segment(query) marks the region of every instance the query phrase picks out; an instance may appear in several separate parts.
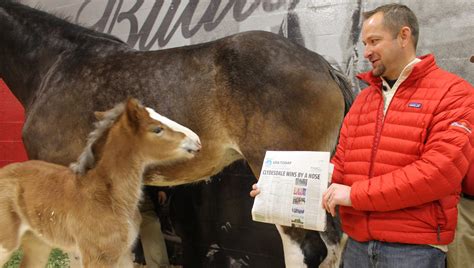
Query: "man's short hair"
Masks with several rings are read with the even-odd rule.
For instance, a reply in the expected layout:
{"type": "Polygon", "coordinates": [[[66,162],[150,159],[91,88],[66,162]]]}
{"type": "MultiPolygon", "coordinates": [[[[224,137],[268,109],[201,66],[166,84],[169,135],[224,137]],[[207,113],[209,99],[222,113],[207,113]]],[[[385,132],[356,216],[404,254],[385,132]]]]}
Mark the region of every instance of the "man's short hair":
{"type": "Polygon", "coordinates": [[[383,19],[384,26],[391,32],[394,38],[396,38],[401,28],[406,26],[410,28],[412,34],[415,50],[418,42],[419,30],[418,21],[416,15],[407,6],[399,4],[388,4],[377,7],[373,10],[369,11],[363,13],[363,17],[364,21],[374,15],[375,13],[382,12],[384,16],[383,19]]]}

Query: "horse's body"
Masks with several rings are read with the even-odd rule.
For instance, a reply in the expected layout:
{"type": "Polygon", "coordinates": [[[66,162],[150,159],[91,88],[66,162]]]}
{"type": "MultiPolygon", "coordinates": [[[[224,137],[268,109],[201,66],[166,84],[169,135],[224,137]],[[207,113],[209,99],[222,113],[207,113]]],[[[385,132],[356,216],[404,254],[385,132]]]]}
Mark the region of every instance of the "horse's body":
{"type": "Polygon", "coordinates": [[[134,100],[130,100],[125,104],[121,104],[104,114],[95,131],[91,133],[89,143],[77,163],[68,168],[64,166],[36,160],[8,165],[0,170],[0,250],[0,265],[4,264],[13,250],[18,248],[25,232],[30,232],[23,242],[27,244],[32,235],[53,246],[80,252],[84,267],[132,267],[131,248],[138,234],[140,219],[138,208],[142,185],[142,176],[146,166],[165,164],[191,159],[200,148],[199,138],[195,135],[186,135],[173,129],[165,122],[152,119],[147,111],[134,100]]]}
{"type": "MultiPolygon", "coordinates": [[[[26,119],[23,135],[24,143],[30,158],[65,164],[75,159],[84,146],[82,138],[90,131],[91,111],[100,110],[130,95],[142,99],[147,106],[156,107],[158,112],[188,126],[200,136],[203,146],[200,155],[187,162],[149,171],[147,175],[148,183],[156,185],[176,185],[200,180],[215,174],[237,159],[246,159],[254,174],[258,176],[266,150],[301,150],[334,151],[345,108],[351,100],[351,90],[342,77],[320,56],[277,35],[265,32],[250,32],[235,35],[209,43],[167,50],[144,52],[134,50],[116,39],[69,23],[39,11],[3,1],[0,4],[0,59],[0,75],[25,107],[26,119]]],[[[339,233],[332,235],[331,231],[323,235],[326,245],[338,243],[339,233]]],[[[306,264],[315,262],[306,259],[306,264]]]]}

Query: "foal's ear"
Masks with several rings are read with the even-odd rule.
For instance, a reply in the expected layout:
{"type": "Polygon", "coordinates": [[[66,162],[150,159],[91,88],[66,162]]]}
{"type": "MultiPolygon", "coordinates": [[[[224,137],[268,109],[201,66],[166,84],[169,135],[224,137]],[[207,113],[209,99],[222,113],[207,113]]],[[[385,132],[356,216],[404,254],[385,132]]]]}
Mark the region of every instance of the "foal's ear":
{"type": "Polygon", "coordinates": [[[129,98],[127,99],[126,108],[126,115],[131,128],[135,130],[138,130],[140,126],[140,120],[145,117],[149,114],[139,102],[137,99],[133,98],[129,98]]]}

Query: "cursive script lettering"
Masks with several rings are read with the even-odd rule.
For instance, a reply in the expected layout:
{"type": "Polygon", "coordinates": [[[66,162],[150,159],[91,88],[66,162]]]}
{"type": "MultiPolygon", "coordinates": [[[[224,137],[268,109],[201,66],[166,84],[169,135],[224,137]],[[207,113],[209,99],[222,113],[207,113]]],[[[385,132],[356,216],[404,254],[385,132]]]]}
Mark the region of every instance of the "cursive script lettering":
{"type": "MultiPolygon", "coordinates": [[[[115,25],[122,22],[127,22],[130,26],[126,42],[133,47],[138,44],[138,49],[143,50],[150,50],[155,44],[159,47],[165,47],[180,28],[183,38],[189,38],[196,34],[201,28],[208,32],[214,30],[224,19],[231,11],[234,20],[240,22],[246,19],[261,5],[264,12],[272,12],[278,10],[286,5],[286,0],[255,0],[248,5],[246,0],[227,0],[229,1],[216,0],[208,1],[207,7],[195,24],[192,25],[193,18],[197,16],[197,7],[200,1],[192,0],[188,1],[181,14],[176,14],[182,4],[182,0],[171,0],[171,2],[164,0],[155,0],[153,6],[140,27],[137,13],[145,2],[144,0],[136,0],[132,7],[128,10],[122,10],[123,6],[124,0],[108,0],[101,16],[98,21],[93,24],[91,28],[101,32],[112,33],[115,25]],[[166,12],[162,21],[156,21],[161,12],[166,12]],[[152,33],[152,27],[158,23],[159,25],[155,33],[152,33]],[[164,3],[169,3],[168,10],[164,10],[164,3]],[[219,13],[220,6],[224,6],[223,7],[219,13]],[[107,24],[109,26],[106,31],[107,24]]],[[[81,14],[87,6],[91,4],[91,0],[84,0],[79,9],[76,15],[76,22],[80,21],[81,14]]]]}

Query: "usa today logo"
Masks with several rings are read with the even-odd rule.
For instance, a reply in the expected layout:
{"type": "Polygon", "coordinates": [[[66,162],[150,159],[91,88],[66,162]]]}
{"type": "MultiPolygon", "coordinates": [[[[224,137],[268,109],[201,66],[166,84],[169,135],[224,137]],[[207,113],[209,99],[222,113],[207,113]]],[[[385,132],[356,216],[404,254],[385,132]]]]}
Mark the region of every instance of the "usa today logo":
{"type": "Polygon", "coordinates": [[[271,159],[267,159],[266,161],[265,159],[264,165],[267,167],[272,165],[272,160],[271,159]]]}

